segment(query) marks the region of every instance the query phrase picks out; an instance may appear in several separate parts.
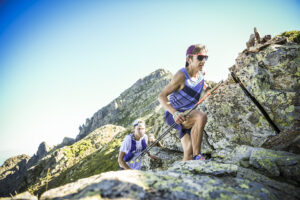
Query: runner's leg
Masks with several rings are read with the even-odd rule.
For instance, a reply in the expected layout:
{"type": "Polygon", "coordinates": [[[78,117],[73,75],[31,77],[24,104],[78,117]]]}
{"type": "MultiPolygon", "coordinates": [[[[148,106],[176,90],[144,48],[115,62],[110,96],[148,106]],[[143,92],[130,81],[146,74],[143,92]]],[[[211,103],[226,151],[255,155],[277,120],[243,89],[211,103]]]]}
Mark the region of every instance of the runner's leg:
{"type": "Polygon", "coordinates": [[[181,139],[181,143],[183,148],[184,154],[184,156],[183,161],[192,160],[192,147],[191,138],[189,134],[185,134],[181,139]]]}
{"type": "Polygon", "coordinates": [[[193,128],[191,130],[191,137],[190,135],[191,140],[192,152],[193,156],[197,155],[201,153],[201,147],[203,135],[203,131],[206,123],[207,121],[207,115],[204,113],[198,110],[193,110],[190,114],[186,119],[186,121],[182,124],[185,129],[193,128]]]}

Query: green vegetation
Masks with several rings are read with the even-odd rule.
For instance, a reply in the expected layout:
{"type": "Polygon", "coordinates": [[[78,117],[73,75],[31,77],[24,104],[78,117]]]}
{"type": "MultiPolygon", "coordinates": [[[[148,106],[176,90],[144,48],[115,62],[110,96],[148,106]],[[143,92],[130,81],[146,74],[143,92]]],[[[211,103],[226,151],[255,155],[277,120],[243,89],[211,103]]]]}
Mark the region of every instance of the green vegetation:
{"type": "Polygon", "coordinates": [[[279,35],[279,36],[283,36],[288,38],[289,40],[298,44],[300,44],[300,31],[296,31],[296,30],[294,31],[287,31],[279,35]]]}
{"type": "MultiPolygon", "coordinates": [[[[43,161],[36,165],[32,171],[35,175],[32,177],[38,177],[26,186],[27,189],[30,188],[30,191],[34,193],[39,195],[49,189],[57,187],[65,183],[68,183],[78,179],[77,176],[80,178],[87,174],[87,176],[96,174],[95,172],[90,170],[91,167],[89,162],[85,163],[87,160],[91,161],[97,153],[100,153],[101,149],[104,149],[105,145],[110,144],[112,138],[117,134],[124,132],[122,127],[117,127],[113,125],[109,125],[102,127],[95,130],[88,136],[73,144],[69,146],[65,146],[62,148],[56,149],[48,159],[43,161]],[[47,163],[54,163],[55,161],[56,165],[49,166],[47,163]]],[[[103,159],[109,159],[109,155],[105,154],[103,159]]],[[[106,169],[106,171],[110,171],[112,169],[106,169]]]]}
{"type": "Polygon", "coordinates": [[[90,155],[86,157],[82,158],[82,160],[66,170],[53,180],[51,186],[53,185],[55,187],[68,183],[75,181],[79,179],[87,177],[98,174],[103,172],[119,170],[119,165],[117,161],[120,146],[122,141],[124,137],[132,131],[131,127],[126,129],[126,130],[119,133],[108,143],[102,148],[96,151],[90,155]]]}
{"type": "Polygon", "coordinates": [[[86,151],[91,148],[93,148],[93,147],[92,143],[90,139],[86,140],[80,140],[79,142],[75,143],[72,145],[64,148],[63,151],[65,155],[68,159],[83,155],[85,151],[86,151]]]}

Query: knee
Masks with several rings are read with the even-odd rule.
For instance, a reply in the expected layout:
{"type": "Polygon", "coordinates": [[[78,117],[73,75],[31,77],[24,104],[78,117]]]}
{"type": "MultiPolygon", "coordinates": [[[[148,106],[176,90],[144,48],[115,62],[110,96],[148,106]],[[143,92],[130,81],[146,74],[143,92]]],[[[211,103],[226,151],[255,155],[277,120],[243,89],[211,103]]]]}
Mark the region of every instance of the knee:
{"type": "Polygon", "coordinates": [[[208,122],[207,121],[207,114],[203,112],[199,111],[198,113],[197,111],[196,117],[196,121],[204,123],[208,122]]]}

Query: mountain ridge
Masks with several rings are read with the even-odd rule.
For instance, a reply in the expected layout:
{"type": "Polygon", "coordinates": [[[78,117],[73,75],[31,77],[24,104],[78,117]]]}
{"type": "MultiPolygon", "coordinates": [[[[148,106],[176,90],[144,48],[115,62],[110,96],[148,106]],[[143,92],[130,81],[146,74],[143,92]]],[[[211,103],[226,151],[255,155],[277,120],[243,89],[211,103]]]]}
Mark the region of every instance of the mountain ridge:
{"type": "Polygon", "coordinates": [[[162,69],[158,69],[147,76],[143,78],[138,80],[131,86],[123,92],[115,99],[107,105],[102,108],[95,113],[92,117],[87,119],[85,124],[79,127],[80,131],[75,140],[78,140],[96,128],[101,126],[105,124],[114,124],[123,126],[127,126],[134,121],[135,116],[142,116],[146,114],[148,110],[155,109],[159,104],[156,97],[157,93],[171,80],[172,75],[169,71],[162,69]],[[126,109],[126,107],[135,107],[140,112],[134,113],[130,110],[126,109]],[[145,90],[145,89],[149,87],[147,95],[140,93],[145,90]],[[145,100],[147,101],[142,104],[140,102],[145,100]]]}

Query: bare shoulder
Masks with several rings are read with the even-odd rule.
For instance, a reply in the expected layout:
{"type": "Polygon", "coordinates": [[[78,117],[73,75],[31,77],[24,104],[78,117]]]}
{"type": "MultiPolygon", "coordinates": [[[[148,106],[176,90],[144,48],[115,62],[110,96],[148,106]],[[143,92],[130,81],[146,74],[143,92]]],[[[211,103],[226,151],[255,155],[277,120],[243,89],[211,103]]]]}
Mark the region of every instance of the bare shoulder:
{"type": "Polygon", "coordinates": [[[184,86],[185,80],[185,76],[184,71],[183,73],[180,69],[179,71],[177,71],[172,80],[170,84],[174,85],[175,87],[176,85],[177,90],[181,90],[184,86]]]}
{"type": "Polygon", "coordinates": [[[173,79],[181,80],[185,80],[185,75],[183,71],[179,70],[180,71],[177,71],[173,77],[173,79]]]}
{"type": "Polygon", "coordinates": [[[172,92],[181,90],[184,86],[185,80],[185,76],[183,72],[179,70],[173,77],[169,84],[163,89],[159,96],[161,97],[165,97],[165,98],[172,93],[172,92]]]}

